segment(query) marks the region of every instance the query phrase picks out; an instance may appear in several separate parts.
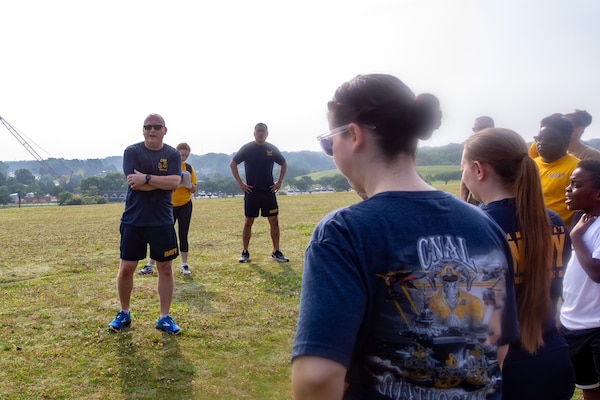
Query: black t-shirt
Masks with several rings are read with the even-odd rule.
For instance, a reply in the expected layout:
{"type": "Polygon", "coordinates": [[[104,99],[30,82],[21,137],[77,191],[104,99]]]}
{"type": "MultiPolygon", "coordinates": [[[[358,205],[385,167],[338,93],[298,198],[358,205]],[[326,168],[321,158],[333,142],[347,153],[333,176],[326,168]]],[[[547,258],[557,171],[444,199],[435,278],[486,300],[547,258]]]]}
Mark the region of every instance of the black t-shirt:
{"type": "Polygon", "coordinates": [[[244,163],[246,182],[247,185],[252,186],[252,191],[268,191],[274,183],[273,178],[273,171],[274,163],[281,165],[285,163],[285,159],[277,147],[267,142],[262,146],[253,141],[245,145],[234,155],[233,160],[236,164],[244,163]]]}

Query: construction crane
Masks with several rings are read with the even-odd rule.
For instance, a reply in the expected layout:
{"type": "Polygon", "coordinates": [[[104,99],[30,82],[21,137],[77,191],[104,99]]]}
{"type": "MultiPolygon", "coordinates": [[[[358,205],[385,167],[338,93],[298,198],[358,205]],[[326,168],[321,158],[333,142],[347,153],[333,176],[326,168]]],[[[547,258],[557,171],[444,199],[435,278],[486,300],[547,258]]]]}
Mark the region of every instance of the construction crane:
{"type": "Polygon", "coordinates": [[[61,176],[50,166],[46,160],[41,157],[38,153],[22,136],[14,126],[13,126],[6,120],[0,116],[0,120],[4,125],[11,133],[25,148],[43,167],[53,178],[58,180],[61,176]]]}

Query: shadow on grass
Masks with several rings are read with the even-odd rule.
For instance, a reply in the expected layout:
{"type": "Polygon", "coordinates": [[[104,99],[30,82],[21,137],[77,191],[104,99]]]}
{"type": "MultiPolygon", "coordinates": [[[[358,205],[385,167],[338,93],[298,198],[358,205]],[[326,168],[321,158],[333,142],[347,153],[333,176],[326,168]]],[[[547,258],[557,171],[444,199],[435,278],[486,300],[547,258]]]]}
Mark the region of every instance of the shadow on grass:
{"type": "Polygon", "coordinates": [[[288,263],[280,263],[281,271],[276,273],[265,270],[260,264],[251,263],[250,267],[258,273],[263,280],[263,289],[271,293],[288,296],[295,296],[299,294],[301,285],[301,275],[296,272],[288,263]]]}
{"type": "Polygon", "coordinates": [[[203,284],[196,281],[193,278],[189,277],[182,283],[177,283],[174,290],[173,299],[174,301],[179,302],[186,303],[198,310],[205,313],[214,313],[218,311],[212,306],[212,302],[215,298],[216,294],[207,290],[203,284]]]}
{"type": "Polygon", "coordinates": [[[145,348],[141,349],[138,344],[133,342],[131,332],[124,332],[119,334],[117,341],[117,356],[119,360],[122,398],[127,399],[194,399],[198,397],[193,394],[193,381],[195,373],[194,365],[182,355],[178,344],[179,337],[163,333],[162,338],[154,342],[155,346],[150,349],[145,348]],[[149,359],[140,353],[154,354],[153,359],[149,359]]]}

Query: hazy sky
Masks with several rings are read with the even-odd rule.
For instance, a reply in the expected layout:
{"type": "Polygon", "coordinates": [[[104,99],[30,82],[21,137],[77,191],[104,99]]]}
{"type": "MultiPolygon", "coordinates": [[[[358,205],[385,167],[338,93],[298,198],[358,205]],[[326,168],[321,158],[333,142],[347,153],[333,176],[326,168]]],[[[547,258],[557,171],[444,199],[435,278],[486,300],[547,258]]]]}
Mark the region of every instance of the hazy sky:
{"type": "MultiPolygon", "coordinates": [[[[194,154],[217,152],[231,154],[251,139],[255,122],[267,122],[270,133],[268,140],[284,151],[320,150],[315,136],[328,130],[325,105],[340,84],[362,73],[388,73],[398,76],[416,93],[431,92],[440,98],[444,115],[442,127],[426,145],[433,146],[462,142],[471,132],[472,120],[481,113],[493,116],[499,126],[515,129],[529,142],[536,132],[540,119],[552,113],[586,109],[596,118],[583,139],[600,136],[600,2],[596,0],[309,0],[151,1],[0,0],[2,20],[0,24],[0,115],[18,129],[43,158],[83,159],[122,155],[125,146],[142,140],[142,124],[146,115],[156,111],[164,116],[168,129],[165,143],[189,142],[194,154]]],[[[0,125],[0,161],[34,159],[4,126],[0,125]]]]}

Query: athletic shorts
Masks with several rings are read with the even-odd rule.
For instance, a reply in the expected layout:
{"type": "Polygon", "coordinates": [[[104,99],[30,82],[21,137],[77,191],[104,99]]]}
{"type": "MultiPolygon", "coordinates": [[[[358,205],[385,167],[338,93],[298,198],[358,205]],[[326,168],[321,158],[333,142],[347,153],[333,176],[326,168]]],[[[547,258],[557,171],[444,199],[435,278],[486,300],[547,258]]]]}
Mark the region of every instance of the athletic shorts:
{"type": "Polygon", "coordinates": [[[244,196],[244,204],[245,216],[251,218],[255,218],[259,216],[259,210],[262,217],[278,216],[278,206],[275,193],[268,191],[262,191],[260,192],[253,192],[244,196]]]}
{"type": "Polygon", "coordinates": [[[179,253],[177,243],[177,237],[173,225],[150,227],[137,227],[121,223],[120,228],[121,237],[120,248],[120,255],[121,259],[129,261],[138,261],[146,258],[148,244],[150,248],[150,257],[157,261],[168,261],[176,258],[179,253]]]}
{"type": "Polygon", "coordinates": [[[580,330],[572,330],[562,327],[561,332],[564,336],[569,346],[570,356],[575,370],[577,387],[581,389],[593,389],[600,386],[600,328],[596,328],[580,330]]]}

